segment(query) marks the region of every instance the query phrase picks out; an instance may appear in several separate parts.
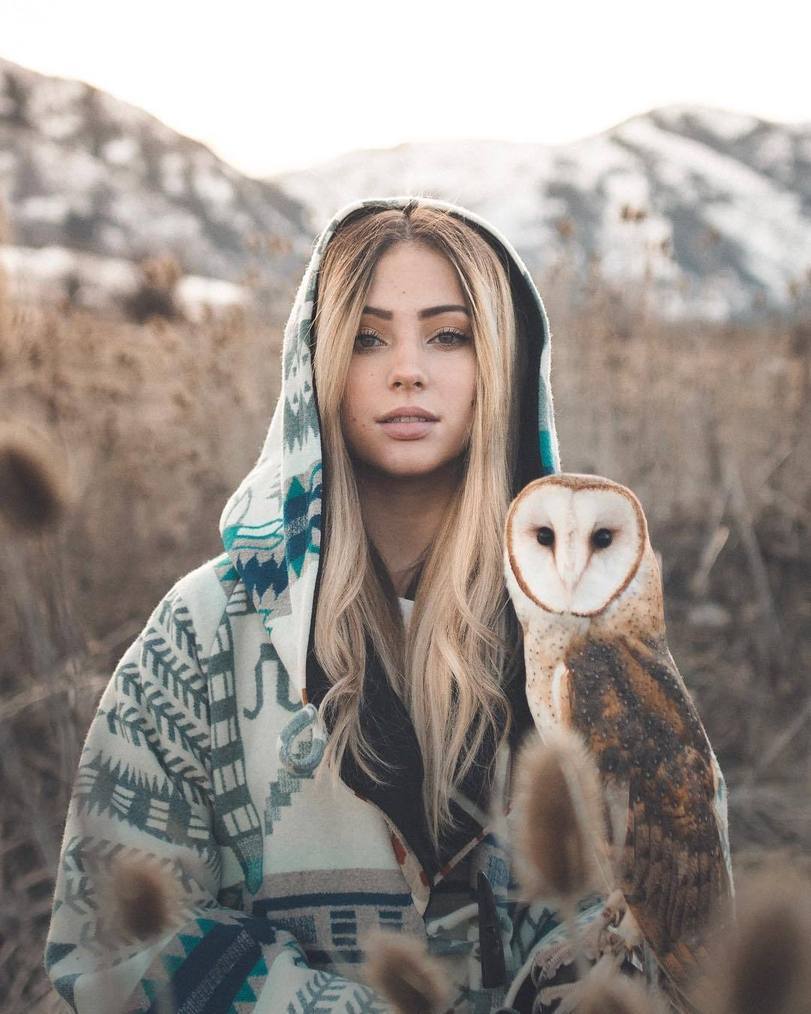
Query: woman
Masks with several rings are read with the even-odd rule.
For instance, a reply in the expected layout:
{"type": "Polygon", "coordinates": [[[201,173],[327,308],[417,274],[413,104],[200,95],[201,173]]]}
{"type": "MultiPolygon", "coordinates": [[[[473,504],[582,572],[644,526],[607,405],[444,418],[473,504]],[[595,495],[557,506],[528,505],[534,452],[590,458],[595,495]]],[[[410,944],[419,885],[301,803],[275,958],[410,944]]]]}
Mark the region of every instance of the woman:
{"type": "Polygon", "coordinates": [[[358,202],[338,212],[318,239],[285,331],[282,390],[260,458],[224,508],[221,527],[226,552],[176,582],[118,665],[87,737],[67,822],[45,963],[59,992],[79,1011],[156,1009],[166,1000],[175,1011],[384,1011],[385,1003],[359,982],[365,933],[380,926],[428,938],[457,986],[455,1010],[494,1011],[529,950],[556,925],[550,911],[519,912],[507,896],[514,886],[503,844],[476,819],[489,806],[501,744],[513,746],[531,723],[524,698],[522,644],[502,574],[502,526],[509,501],[529,480],[559,469],[549,382],[549,332],[543,304],[520,258],[497,230],[462,208],[431,199],[401,197],[358,202]],[[144,941],[126,935],[112,903],[122,862],[157,861],[177,885],[173,919],[144,941]],[[471,917],[488,911],[493,892],[504,955],[480,954],[471,917]]]}

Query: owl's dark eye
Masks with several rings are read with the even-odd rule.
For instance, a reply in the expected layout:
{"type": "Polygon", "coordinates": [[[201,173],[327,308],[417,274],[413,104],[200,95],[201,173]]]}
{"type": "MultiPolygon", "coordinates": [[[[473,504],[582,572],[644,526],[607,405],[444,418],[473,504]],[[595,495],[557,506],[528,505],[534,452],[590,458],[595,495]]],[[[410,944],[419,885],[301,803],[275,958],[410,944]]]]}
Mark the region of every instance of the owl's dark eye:
{"type": "Polygon", "coordinates": [[[601,528],[594,531],[591,538],[592,545],[594,549],[603,549],[608,547],[613,542],[613,533],[608,528],[601,528]]]}
{"type": "Polygon", "coordinates": [[[541,526],[537,532],[537,540],[540,545],[550,547],[554,545],[555,538],[553,530],[546,526],[541,526]]]}

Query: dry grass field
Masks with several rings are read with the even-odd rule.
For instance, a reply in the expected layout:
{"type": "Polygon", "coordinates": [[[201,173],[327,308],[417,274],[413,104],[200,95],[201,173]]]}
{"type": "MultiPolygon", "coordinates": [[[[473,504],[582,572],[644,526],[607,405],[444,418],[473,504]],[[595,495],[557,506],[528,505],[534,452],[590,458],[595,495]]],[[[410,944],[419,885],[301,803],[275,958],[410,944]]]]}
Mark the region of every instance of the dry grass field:
{"type": "MultiPolygon", "coordinates": [[[[220,551],[218,521],[224,502],[256,458],[278,393],[280,337],[288,305],[263,319],[243,310],[210,315],[201,323],[155,317],[139,325],[112,309],[107,317],[85,313],[64,300],[46,306],[18,305],[3,291],[0,278],[0,424],[34,428],[49,439],[57,469],[71,483],[73,503],[59,527],[32,536],[10,526],[0,529],[0,800],[0,991],[7,1011],[59,1010],[40,965],[65,808],[83,736],[103,686],[156,602],[179,576],[220,551]]],[[[811,316],[799,309],[793,318],[735,327],[659,323],[645,294],[621,296],[595,277],[577,286],[562,272],[538,282],[547,302],[554,333],[553,382],[564,468],[605,474],[634,488],[644,504],[663,565],[671,649],[695,697],[731,788],[731,837],[736,866],[741,874],[779,852],[811,876],[811,806],[808,802],[811,646],[811,316]]]]}

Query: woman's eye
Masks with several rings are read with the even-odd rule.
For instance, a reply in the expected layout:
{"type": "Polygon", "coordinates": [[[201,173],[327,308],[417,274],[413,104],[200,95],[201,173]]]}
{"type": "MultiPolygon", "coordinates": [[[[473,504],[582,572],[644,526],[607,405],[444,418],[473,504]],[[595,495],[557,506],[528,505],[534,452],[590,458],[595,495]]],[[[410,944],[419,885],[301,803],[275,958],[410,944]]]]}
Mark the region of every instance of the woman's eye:
{"type": "MultiPolygon", "coordinates": [[[[468,335],[463,332],[451,329],[447,329],[432,337],[431,342],[444,347],[455,347],[470,340],[468,335]]],[[[356,348],[363,350],[375,348],[381,341],[380,336],[373,332],[360,332],[356,335],[355,344],[356,348]]]]}
{"type": "Polygon", "coordinates": [[[461,344],[469,340],[468,335],[463,332],[450,329],[446,329],[434,337],[438,344],[443,345],[452,345],[461,344]],[[452,339],[452,341],[439,341],[445,337],[452,339]]]}
{"type": "Polygon", "coordinates": [[[355,341],[356,346],[362,349],[368,349],[374,347],[372,342],[380,340],[378,335],[377,335],[372,332],[361,332],[357,334],[355,341]],[[366,344],[363,339],[369,339],[370,341],[366,344]]]}

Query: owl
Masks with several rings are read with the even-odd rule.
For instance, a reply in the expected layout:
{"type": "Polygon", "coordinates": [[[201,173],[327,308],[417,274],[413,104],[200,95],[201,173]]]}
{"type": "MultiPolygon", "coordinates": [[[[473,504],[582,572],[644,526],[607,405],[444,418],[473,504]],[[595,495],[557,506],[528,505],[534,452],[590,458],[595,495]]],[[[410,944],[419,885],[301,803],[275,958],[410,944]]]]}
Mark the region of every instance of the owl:
{"type": "Polygon", "coordinates": [[[524,636],[527,702],[539,732],[561,724],[579,732],[597,763],[608,808],[620,805],[618,885],[639,930],[658,959],[668,993],[678,997],[703,951],[701,938],[711,912],[731,891],[721,835],[722,819],[714,806],[720,772],[695,706],[667,647],[661,579],[641,505],[631,490],[606,479],[590,475],[558,474],[530,482],[512,502],[505,523],[505,578],[524,636]]]}

